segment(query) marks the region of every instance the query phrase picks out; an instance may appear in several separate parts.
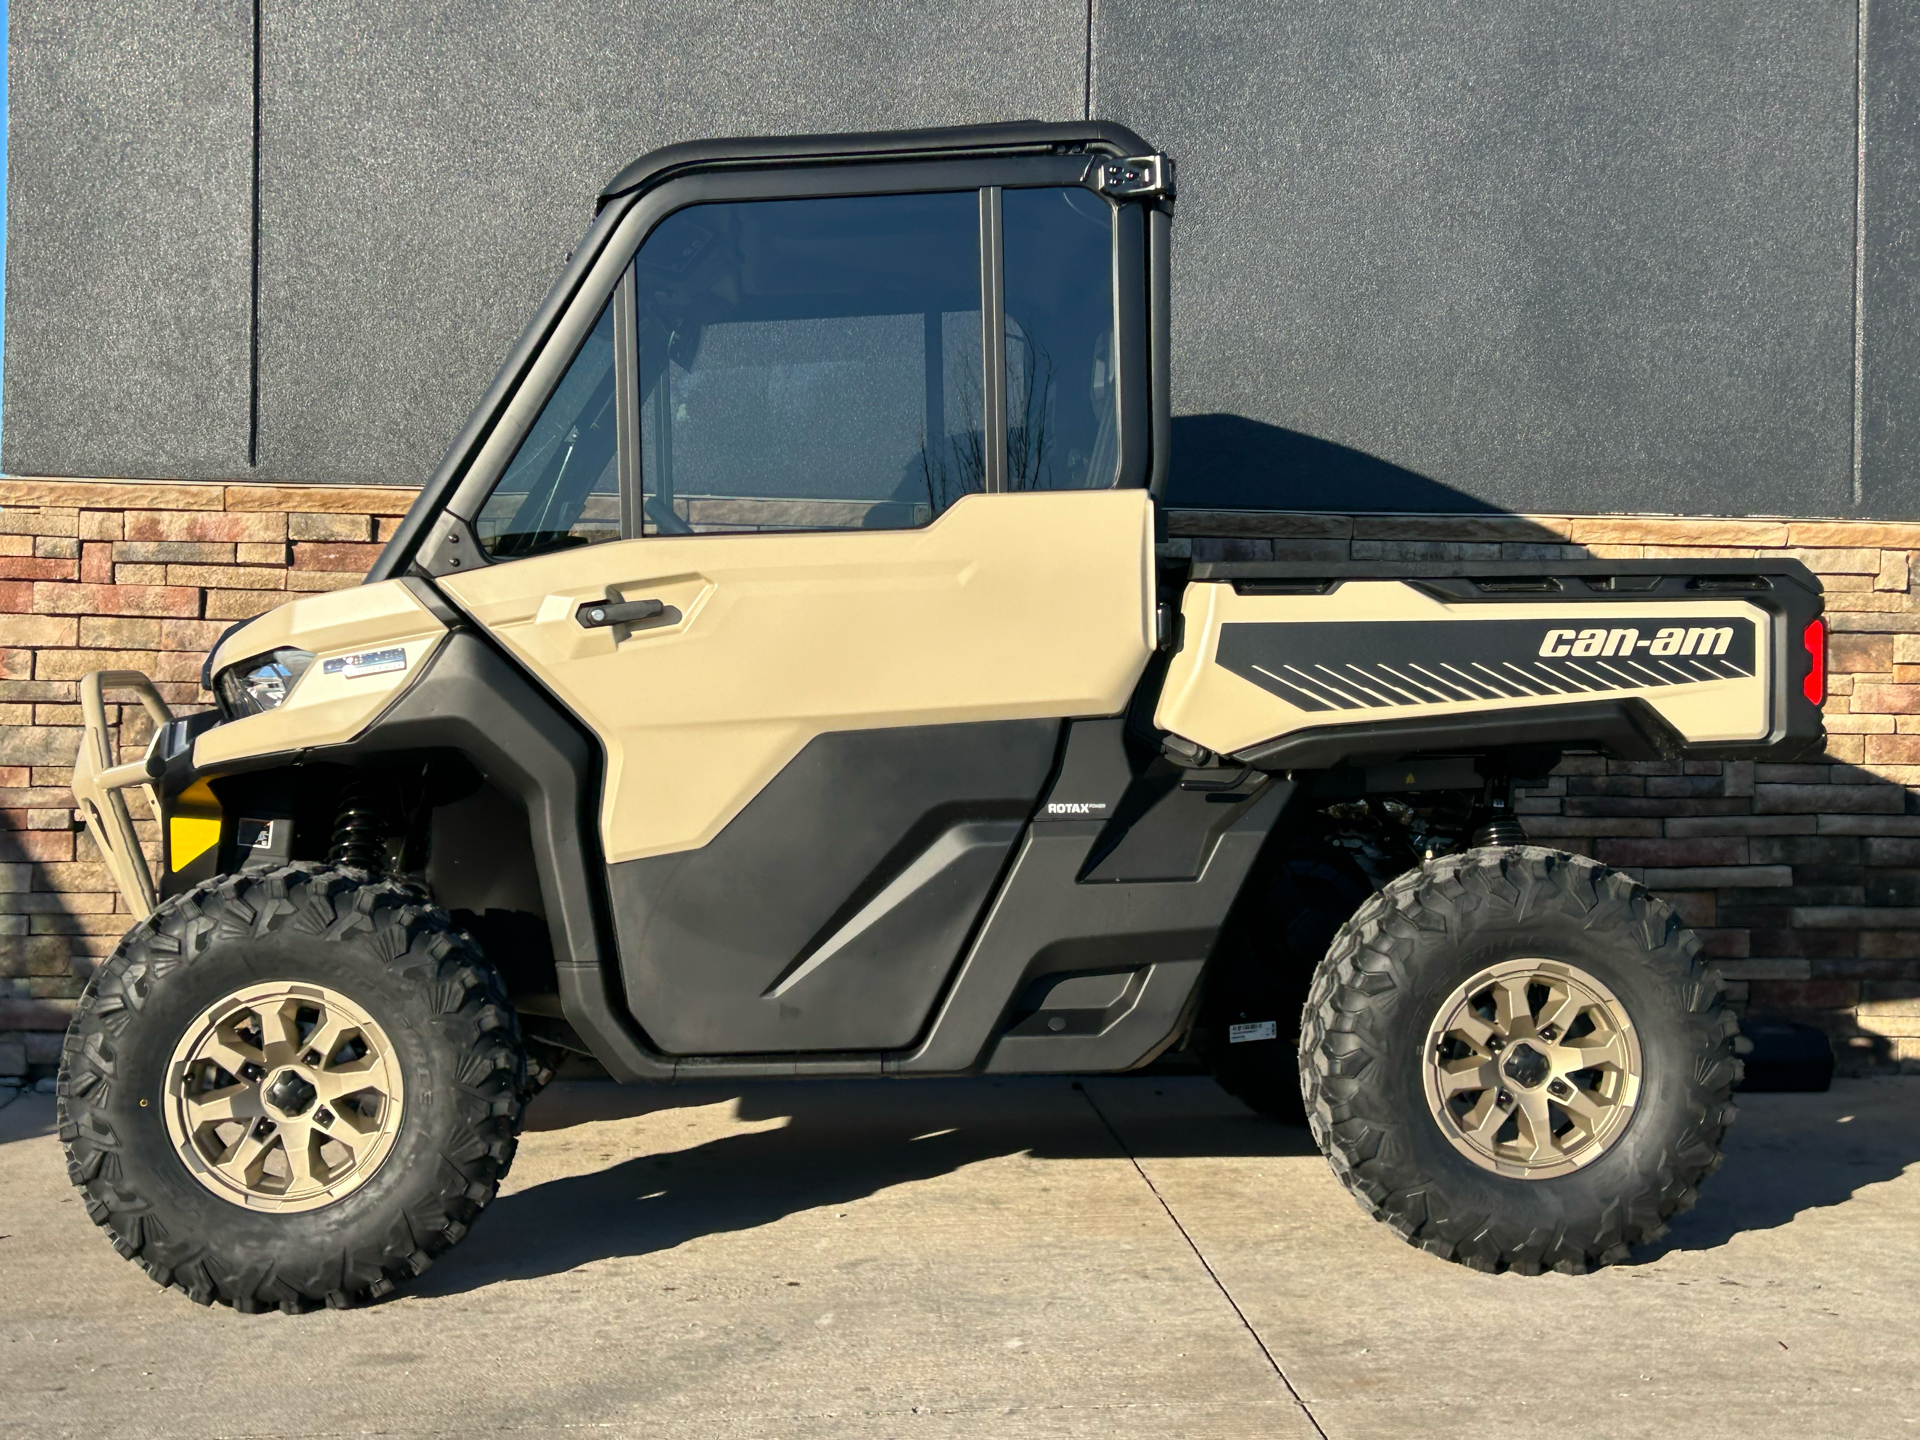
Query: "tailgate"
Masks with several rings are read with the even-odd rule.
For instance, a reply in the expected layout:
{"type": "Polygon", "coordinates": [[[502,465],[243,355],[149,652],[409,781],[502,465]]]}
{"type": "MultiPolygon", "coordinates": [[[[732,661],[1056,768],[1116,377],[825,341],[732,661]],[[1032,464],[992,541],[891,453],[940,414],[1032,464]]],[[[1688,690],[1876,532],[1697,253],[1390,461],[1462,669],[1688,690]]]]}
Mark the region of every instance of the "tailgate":
{"type": "Polygon", "coordinates": [[[1443,749],[1477,751],[1519,744],[1602,750],[1624,758],[1783,759],[1813,751],[1823,742],[1824,634],[1820,582],[1799,562],[1636,560],[1429,566],[1383,563],[1226,562],[1194,565],[1182,602],[1182,631],[1155,717],[1156,725],[1220,755],[1269,768],[1318,768],[1443,749]]]}

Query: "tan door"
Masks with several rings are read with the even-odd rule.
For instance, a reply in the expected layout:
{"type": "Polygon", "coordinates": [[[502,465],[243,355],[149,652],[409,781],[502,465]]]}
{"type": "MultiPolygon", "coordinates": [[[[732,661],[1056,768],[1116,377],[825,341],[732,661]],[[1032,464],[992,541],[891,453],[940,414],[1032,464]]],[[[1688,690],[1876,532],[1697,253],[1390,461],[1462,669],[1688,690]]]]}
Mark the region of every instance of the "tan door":
{"type": "Polygon", "coordinates": [[[1077,184],[1079,169],[1003,195],[993,175],[915,192],[688,204],[657,223],[473,521],[491,565],[445,575],[440,583],[598,737],[605,759],[598,829],[628,1005],[659,1048],[680,1055],[885,1050],[910,1044],[957,960],[1053,769],[1065,718],[1119,714],[1142,675],[1153,641],[1152,501],[1142,488],[1144,453],[1122,456],[1121,311],[1121,258],[1141,219],[1077,184]]]}
{"type": "Polygon", "coordinates": [[[1115,714],[1125,706],[1153,645],[1152,513],[1142,490],[969,495],[921,530],[648,537],[567,550],[443,578],[439,584],[595,733],[607,756],[600,836],[609,864],[706,845],[812,738],[828,732],[978,721],[1115,714]],[[636,623],[586,629],[576,616],[583,603],[606,600],[661,600],[663,615],[636,623]]]}

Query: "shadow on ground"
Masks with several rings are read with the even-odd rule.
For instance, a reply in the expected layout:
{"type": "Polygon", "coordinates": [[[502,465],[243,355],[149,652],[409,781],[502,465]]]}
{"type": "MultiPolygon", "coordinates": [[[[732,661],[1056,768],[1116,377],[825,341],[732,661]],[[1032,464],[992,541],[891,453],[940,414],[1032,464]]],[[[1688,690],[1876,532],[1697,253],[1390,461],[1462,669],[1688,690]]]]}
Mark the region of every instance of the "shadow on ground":
{"type": "Polygon", "coordinates": [[[1920,1161],[1920,1079],[1913,1077],[1837,1080],[1830,1092],[1815,1094],[1755,1094],[1738,1096],[1739,1116],[1728,1140],[1726,1164],[1703,1188],[1700,1205],[1675,1220],[1667,1237],[1635,1254],[1636,1263],[1650,1263],[1673,1251],[1717,1249],[1741,1233],[1772,1230],[1807,1212],[1842,1204],[1866,1186],[1892,1180],[1920,1161]]]}
{"type": "MultiPolygon", "coordinates": [[[[699,1237],[757,1228],[804,1211],[854,1202],[900,1185],[932,1179],[981,1161],[1025,1153],[1039,1160],[1313,1157],[1308,1131],[1254,1117],[1204,1078],[1177,1076],[1068,1081],[1031,1079],[771,1084],[738,1088],[619,1086],[603,1082],[565,1082],[552,1087],[529,1111],[527,1131],[563,1140],[575,1172],[501,1196],[468,1239],[407,1293],[450,1296],[501,1282],[561,1273],[598,1260],[667,1251],[699,1237]],[[668,1149],[675,1112],[718,1104],[752,1127],[668,1149]],[[656,1115],[651,1153],[631,1155],[632,1135],[608,1123],[656,1115]]],[[[1716,1250],[1740,1235],[1783,1227],[1803,1214],[1846,1203],[1865,1187],[1895,1179],[1920,1159],[1920,1077],[1838,1081],[1825,1095],[1742,1095],[1726,1163],[1663,1240],[1636,1253],[1634,1264],[1650,1264],[1673,1252],[1716,1250]]],[[[33,1094],[0,1111],[0,1144],[51,1135],[53,1098],[33,1094]]],[[[684,1124],[710,1134],[712,1122],[684,1124]]]]}
{"type": "Polygon", "coordinates": [[[0,1109],[0,1144],[35,1138],[53,1133],[55,1126],[55,1102],[53,1096],[27,1092],[0,1109]]]}
{"type": "MultiPolygon", "coordinates": [[[[1089,1080],[1086,1091],[1069,1082],[1045,1080],[804,1083],[697,1092],[565,1083],[546,1093],[529,1114],[529,1131],[574,1131],[578,1161],[605,1167],[538,1183],[497,1200],[476,1233],[410,1291],[447,1296],[504,1281],[553,1275],[599,1260],[665,1251],[703,1236],[754,1229],[802,1211],[850,1203],[899,1185],[945,1175],[976,1162],[1022,1153],[1044,1160],[1207,1157],[1313,1157],[1308,1131],[1255,1117],[1200,1077],[1089,1080]],[[768,1124],[668,1151],[623,1158],[594,1133],[595,1124],[729,1101],[741,1121],[768,1124]]],[[[1920,1080],[1840,1081],[1829,1094],[1744,1096],[1726,1163],[1696,1210],[1678,1219],[1668,1237],[1635,1258],[1645,1264],[1673,1251],[1714,1249],[1742,1232],[1771,1230],[1808,1211],[1844,1203],[1865,1186],[1893,1179],[1920,1156],[1920,1080]]]]}
{"type": "Polygon", "coordinates": [[[1198,1086],[1210,1096],[1200,1108],[1206,1119],[1174,1125],[1146,1120],[1123,1146],[1087,1093],[1070,1080],[1034,1079],[885,1082],[822,1082],[692,1091],[586,1083],[556,1085],[529,1112],[527,1129],[538,1132],[582,1127],[687,1107],[733,1102],[740,1121],[774,1123],[669,1151],[623,1159],[588,1145],[579,1158],[614,1161],[606,1168],[543,1182],[499,1198],[470,1239],[413,1287],[414,1294],[452,1294],[500,1281],[553,1274],[601,1259],[667,1250],[701,1236],[757,1228],[794,1213],[856,1201],[896,1186],[944,1175],[980,1161],[1024,1153],[1046,1160],[1123,1159],[1129,1151],[1140,1155],[1309,1156],[1316,1153],[1307,1130],[1264,1121],[1225,1097],[1209,1080],[1119,1081],[1169,1093],[1198,1086]]]}

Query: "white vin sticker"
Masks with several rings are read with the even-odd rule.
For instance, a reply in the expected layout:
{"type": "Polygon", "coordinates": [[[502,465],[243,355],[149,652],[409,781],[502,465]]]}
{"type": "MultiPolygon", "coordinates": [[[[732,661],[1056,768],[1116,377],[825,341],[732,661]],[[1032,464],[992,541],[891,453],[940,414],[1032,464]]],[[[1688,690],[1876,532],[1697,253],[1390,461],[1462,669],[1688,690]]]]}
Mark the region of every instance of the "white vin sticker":
{"type": "Polygon", "coordinates": [[[1277,1021],[1268,1021],[1234,1024],[1229,1027],[1229,1043],[1240,1043],[1253,1041],[1270,1040],[1277,1038],[1277,1021]]]}
{"type": "Polygon", "coordinates": [[[323,673],[350,679],[403,670],[408,666],[404,648],[394,647],[327,659],[323,664],[323,673]]]}

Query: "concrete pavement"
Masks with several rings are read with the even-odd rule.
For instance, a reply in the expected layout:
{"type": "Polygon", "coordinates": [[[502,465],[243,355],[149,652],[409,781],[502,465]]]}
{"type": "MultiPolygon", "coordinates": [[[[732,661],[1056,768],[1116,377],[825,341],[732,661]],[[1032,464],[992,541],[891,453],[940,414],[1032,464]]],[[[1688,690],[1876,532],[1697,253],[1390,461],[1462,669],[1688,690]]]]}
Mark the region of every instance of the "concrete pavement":
{"type": "Polygon", "coordinates": [[[31,1437],[595,1435],[661,1437],[1352,1437],[1537,1435],[1552,1427],[1594,1436],[1844,1436],[1920,1434],[1920,1079],[1840,1082],[1829,1096],[1744,1096],[1730,1160],[1695,1211],[1639,1262],[1588,1277],[1486,1277],[1431,1260],[1363,1217],[1298,1131],[1256,1119],[1202,1078],[831,1083],[669,1091],[569,1082],[537,1101],[507,1189],[462,1246],[388,1303],[355,1312],[245,1317],[161,1291],[111,1252],[66,1185],[47,1098],[27,1097],[0,1114],[0,1435],[31,1437]]]}

